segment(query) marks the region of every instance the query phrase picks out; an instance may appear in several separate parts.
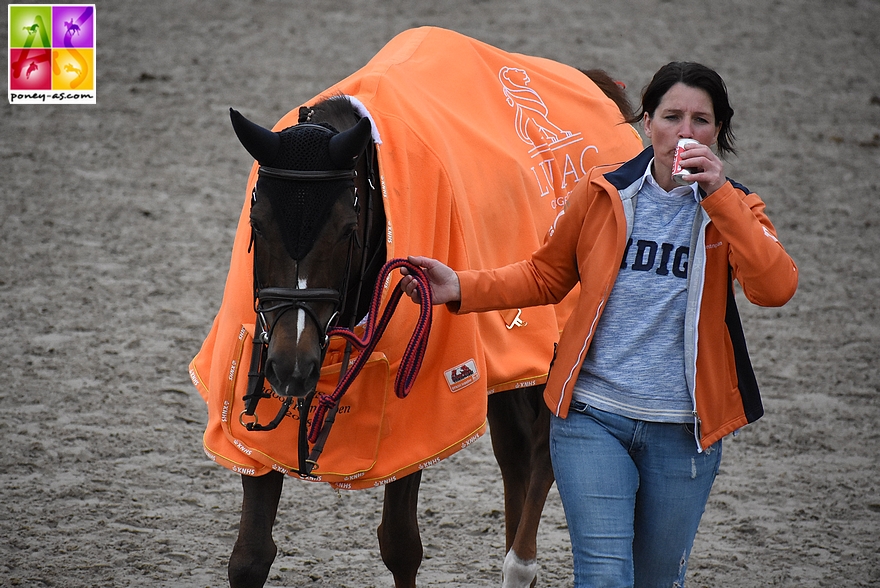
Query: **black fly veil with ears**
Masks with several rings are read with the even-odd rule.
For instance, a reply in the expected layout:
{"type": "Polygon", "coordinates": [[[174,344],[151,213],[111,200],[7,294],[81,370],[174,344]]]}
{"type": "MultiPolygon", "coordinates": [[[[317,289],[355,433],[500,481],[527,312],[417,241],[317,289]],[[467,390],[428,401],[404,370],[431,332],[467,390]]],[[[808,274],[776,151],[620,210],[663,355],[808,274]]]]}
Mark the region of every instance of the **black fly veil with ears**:
{"type": "Polygon", "coordinates": [[[353,185],[354,169],[357,155],[363,150],[370,135],[370,121],[365,118],[351,129],[341,133],[327,123],[301,123],[276,132],[263,128],[248,120],[237,111],[229,109],[233,127],[241,143],[261,166],[257,187],[260,194],[268,197],[281,233],[285,249],[293,259],[300,260],[310,251],[336,200],[353,185]]]}

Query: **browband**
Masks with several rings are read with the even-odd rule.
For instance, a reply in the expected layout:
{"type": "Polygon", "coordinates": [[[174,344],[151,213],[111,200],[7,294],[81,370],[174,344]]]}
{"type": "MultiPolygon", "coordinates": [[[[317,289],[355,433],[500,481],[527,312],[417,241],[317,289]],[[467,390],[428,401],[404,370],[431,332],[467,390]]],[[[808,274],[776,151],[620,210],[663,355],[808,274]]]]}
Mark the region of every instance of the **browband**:
{"type": "Polygon", "coordinates": [[[258,173],[261,176],[284,180],[309,181],[328,181],[351,180],[356,176],[355,170],[341,170],[311,171],[291,170],[260,166],[258,173]]]}

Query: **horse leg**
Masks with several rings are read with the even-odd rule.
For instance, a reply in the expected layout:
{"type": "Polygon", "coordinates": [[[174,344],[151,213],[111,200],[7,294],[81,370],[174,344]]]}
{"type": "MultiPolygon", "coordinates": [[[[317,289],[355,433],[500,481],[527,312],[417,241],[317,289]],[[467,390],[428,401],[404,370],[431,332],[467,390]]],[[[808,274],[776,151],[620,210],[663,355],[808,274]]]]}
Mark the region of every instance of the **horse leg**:
{"type": "Polygon", "coordinates": [[[488,418],[494,454],[501,470],[504,489],[505,513],[506,556],[502,569],[503,588],[527,587],[536,585],[537,563],[537,532],[546,498],[554,481],[549,452],[549,430],[550,414],[542,398],[543,386],[490,394],[488,406],[488,418]]]}
{"type": "Polygon", "coordinates": [[[272,538],[272,529],[276,516],[284,479],[284,475],[274,471],[259,477],[242,475],[243,496],[241,520],[238,537],[229,560],[228,577],[231,588],[259,588],[264,585],[277,552],[277,548],[272,538]]]}
{"type": "Polygon", "coordinates": [[[395,588],[416,588],[416,575],[422,559],[423,551],[418,525],[417,514],[418,496],[421,477],[421,470],[400,479],[386,484],[381,522],[377,532],[382,560],[393,576],[395,588]]]}
{"type": "Polygon", "coordinates": [[[537,581],[537,533],[547,496],[555,480],[551,462],[549,444],[550,412],[543,400],[543,387],[528,391],[530,404],[534,410],[534,419],[531,426],[530,469],[530,480],[527,493],[515,538],[506,558],[508,583],[504,588],[535,586],[537,581]],[[515,558],[518,554],[526,561],[511,559],[511,554],[515,558]]]}

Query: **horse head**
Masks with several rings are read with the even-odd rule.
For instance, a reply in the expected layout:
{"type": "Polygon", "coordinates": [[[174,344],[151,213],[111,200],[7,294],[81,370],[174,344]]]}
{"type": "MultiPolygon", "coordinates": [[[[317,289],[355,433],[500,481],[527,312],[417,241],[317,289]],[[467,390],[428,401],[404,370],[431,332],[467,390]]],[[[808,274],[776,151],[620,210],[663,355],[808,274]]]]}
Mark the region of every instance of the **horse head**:
{"type": "Polygon", "coordinates": [[[371,128],[369,119],[363,118],[346,130],[338,131],[329,123],[302,122],[277,132],[261,127],[234,110],[230,110],[233,127],[241,143],[259,164],[259,176],[253,192],[250,214],[254,268],[255,306],[267,351],[264,367],[265,378],[279,396],[302,398],[315,390],[326,350],[327,332],[345,308],[350,270],[359,259],[356,249],[360,249],[358,192],[355,187],[357,160],[369,144],[371,128]]]}

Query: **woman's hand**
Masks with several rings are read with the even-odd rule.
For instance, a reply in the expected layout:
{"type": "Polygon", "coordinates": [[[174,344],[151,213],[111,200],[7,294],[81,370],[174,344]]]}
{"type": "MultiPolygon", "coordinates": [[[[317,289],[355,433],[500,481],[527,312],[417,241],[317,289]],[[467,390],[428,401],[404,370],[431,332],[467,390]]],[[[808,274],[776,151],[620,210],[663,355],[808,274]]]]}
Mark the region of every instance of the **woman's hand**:
{"type": "Polygon", "coordinates": [[[708,195],[719,189],[727,181],[724,171],[723,161],[707,146],[698,143],[686,145],[682,153],[681,160],[682,167],[698,171],[689,176],[689,180],[696,181],[704,192],[708,195]]]}
{"type": "MultiPolygon", "coordinates": [[[[459,301],[461,297],[459,278],[453,270],[438,260],[426,257],[408,256],[409,262],[422,268],[428,278],[432,294],[433,305],[439,305],[459,301]]],[[[416,303],[420,303],[420,297],[416,278],[410,274],[406,268],[400,268],[403,277],[399,285],[404,292],[416,303]]]]}

